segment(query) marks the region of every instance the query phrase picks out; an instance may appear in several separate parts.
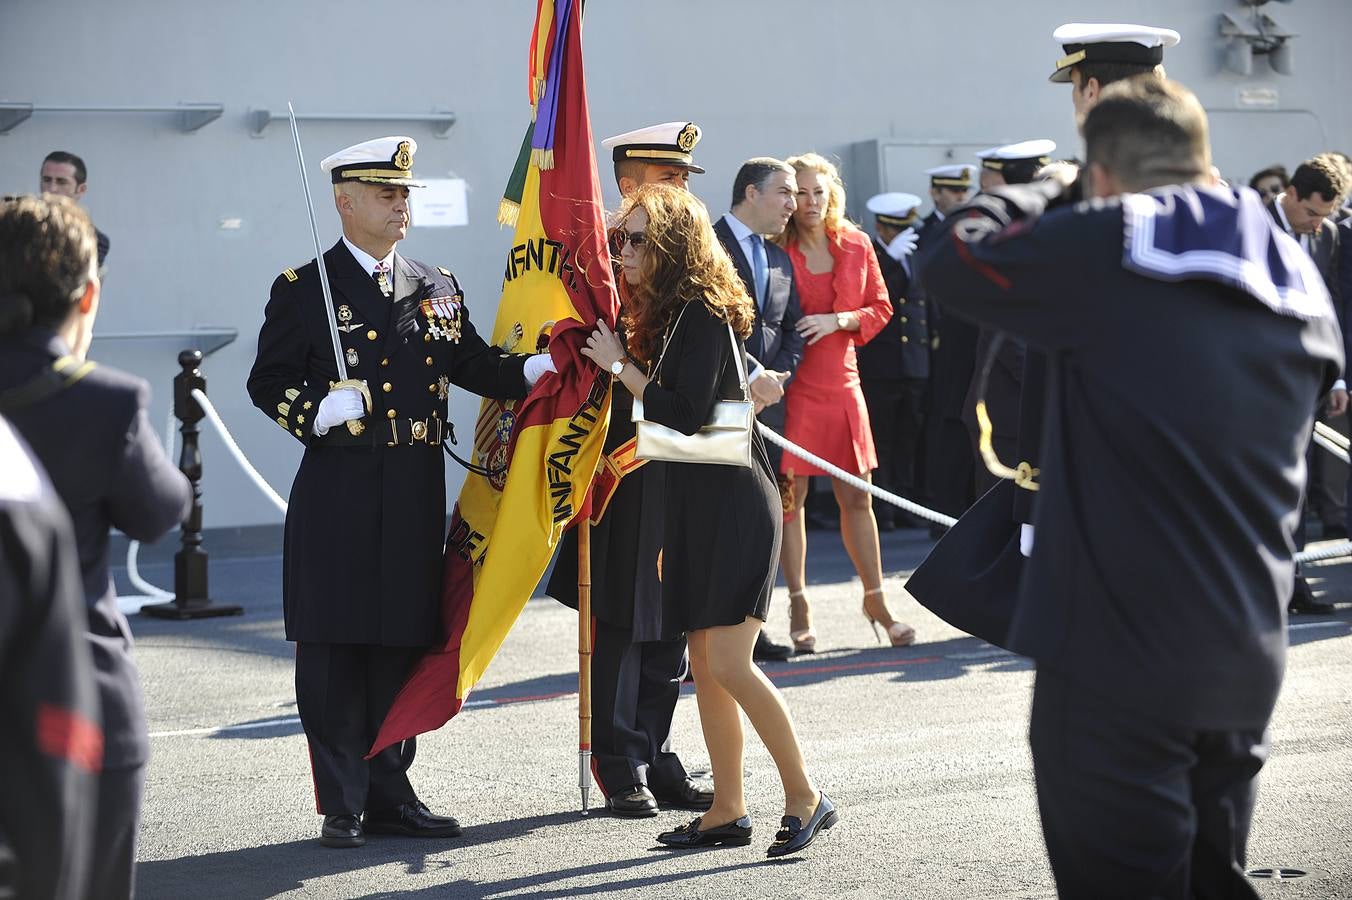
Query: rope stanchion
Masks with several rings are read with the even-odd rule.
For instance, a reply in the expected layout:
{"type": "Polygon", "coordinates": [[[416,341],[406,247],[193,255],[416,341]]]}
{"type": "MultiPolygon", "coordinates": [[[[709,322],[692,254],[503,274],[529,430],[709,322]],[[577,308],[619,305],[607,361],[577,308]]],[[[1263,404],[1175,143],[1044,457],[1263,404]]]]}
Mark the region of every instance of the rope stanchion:
{"type": "Polygon", "coordinates": [[[223,442],[246,474],[279,511],[285,514],[288,509],[288,504],[267,482],[247,458],[225,425],[219,414],[202,390],[194,389],[191,393],[192,398],[200,405],[207,419],[216,429],[223,442]]]}
{"type": "Polygon", "coordinates": [[[880,488],[860,478],[855,474],[847,472],[791,442],[763,424],[757,421],[757,426],[762,436],[767,440],[779,446],[792,455],[806,461],[848,484],[890,504],[901,508],[919,517],[950,528],[958,519],[925,507],[880,488]]]}

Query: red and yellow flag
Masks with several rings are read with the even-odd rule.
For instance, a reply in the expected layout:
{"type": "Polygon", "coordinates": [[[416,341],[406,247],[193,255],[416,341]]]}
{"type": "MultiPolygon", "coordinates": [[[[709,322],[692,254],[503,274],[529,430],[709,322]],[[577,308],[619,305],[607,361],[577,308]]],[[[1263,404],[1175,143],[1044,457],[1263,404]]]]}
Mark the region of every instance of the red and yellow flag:
{"type": "Polygon", "coordinates": [[[578,352],[599,319],[613,325],[618,311],[585,89],[581,42],[581,0],[540,0],[532,42],[529,75],[534,117],[503,203],[501,216],[515,221],[515,235],[506,262],[503,291],[491,340],[508,352],[550,352],[559,374],[545,376],[524,401],[483,401],[475,435],[475,460],[490,476],[468,475],[453,513],[446,549],[442,600],[444,640],[424,657],[395,700],[371,752],[441,726],[457,713],[503,642],[545,570],[563,530],[581,511],[601,454],[609,411],[609,378],[578,352]]]}

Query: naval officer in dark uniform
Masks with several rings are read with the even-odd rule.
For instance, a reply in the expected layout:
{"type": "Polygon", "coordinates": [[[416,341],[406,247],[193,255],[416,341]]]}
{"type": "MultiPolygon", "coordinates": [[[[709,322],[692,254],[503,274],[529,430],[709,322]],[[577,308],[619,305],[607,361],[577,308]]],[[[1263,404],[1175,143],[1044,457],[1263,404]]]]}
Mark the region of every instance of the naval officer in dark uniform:
{"type": "Polygon", "coordinates": [[[296,703],[309,744],[318,809],[325,816],[320,843],[335,847],[359,847],[370,833],[452,838],[461,832],[455,819],[432,814],[417,798],[406,774],[413,758],[413,739],[364,759],[395,696],[423,651],[443,636],[440,607],[445,521],[443,441],[451,436],[447,405],[451,384],[497,399],[521,398],[548,365],[548,357],[504,354],[486,344],[473,329],[458,282],[449,270],[409,259],[394,250],[409,225],[408,199],[416,142],[396,135],[359,144],[326,158],[320,165],[331,177],[344,236],[324,255],[334,306],[327,312],[316,262],[282,272],[272,287],[247,388],[255,405],[306,447],[292,488],[285,530],[283,599],[287,640],[296,642],[296,703]],[[335,316],[349,381],[338,383],[327,315],[335,316]]]}
{"type": "MultiPolygon", "coordinates": [[[[975,458],[962,416],[962,409],[973,374],[979,328],[957,315],[946,315],[939,300],[928,296],[924,283],[921,252],[938,233],[947,214],[969,199],[974,186],[974,166],[967,164],[948,164],[927,169],[933,210],[923,218],[917,233],[916,251],[911,257],[910,289],[911,301],[926,308],[931,355],[925,418],[924,465],[926,496],[937,510],[959,517],[973,501],[975,458]]],[[[942,526],[931,526],[931,534],[941,533],[942,526]]]]}
{"type": "MultiPolygon", "coordinates": [[[[911,256],[917,244],[920,198],[910,193],[890,192],[872,196],[865,206],[874,216],[874,248],[894,312],[882,331],[857,351],[858,367],[879,462],[874,478],[878,487],[918,501],[925,401],[930,373],[930,344],[925,304],[911,299],[911,256]]],[[[912,523],[908,514],[874,497],[874,511],[881,531],[912,523]]]]}
{"type": "Polygon", "coordinates": [[[1036,546],[1025,568],[1009,644],[1038,663],[1029,734],[1044,834],[1058,889],[1065,897],[1257,897],[1242,871],[1258,772],[1268,752],[1266,729],[1282,680],[1297,510],[1305,478],[1304,456],[1317,404],[1337,378],[1344,361],[1337,320],[1318,272],[1292,239],[1275,226],[1252,191],[1212,187],[1205,112],[1189,91],[1163,80],[1136,78],[1106,87],[1083,123],[1093,201],[1040,214],[1060,185],[1048,182],[982,196],[955,214],[949,231],[928,252],[926,277],[958,310],[1047,352],[1049,387],[1036,546]],[[1216,406],[1217,396],[1243,397],[1243,403],[1216,406]]]}
{"type": "MultiPolygon", "coordinates": [[[[663,639],[660,587],[656,571],[660,537],[654,529],[660,515],[644,516],[644,497],[661,496],[661,484],[645,484],[645,476],[659,469],[646,470],[633,454],[632,395],[619,387],[612,391],[610,419],[601,464],[591,535],[592,611],[595,621],[592,663],[592,771],[612,814],[635,818],[657,816],[658,803],[679,808],[708,810],[714,796],[708,781],[692,779],[671,744],[672,722],[686,665],[686,639],[663,639]]],[[[701,135],[697,124],[672,121],[604,139],[603,146],[612,153],[617,186],[625,197],[643,184],[664,183],[685,188],[691,173],[703,173],[691,154],[701,135]]],[[[562,540],[546,593],[569,606],[577,607],[577,532],[568,530],[562,540]]]]}
{"type": "Polygon", "coordinates": [[[192,498],[188,480],[166,457],[147,415],[149,388],[145,381],[85,360],[99,303],[96,237],[87,217],[70,200],[24,198],[3,208],[0,243],[0,407],[39,458],[71,516],[77,541],[87,614],[86,638],[94,659],[104,733],[93,857],[89,875],[91,896],[116,900],[133,895],[137,836],[149,745],[139,674],[131,654],[131,630],[119,607],[109,571],[109,533],[115,527],[135,540],[154,541],[185,519],[192,498]]]}

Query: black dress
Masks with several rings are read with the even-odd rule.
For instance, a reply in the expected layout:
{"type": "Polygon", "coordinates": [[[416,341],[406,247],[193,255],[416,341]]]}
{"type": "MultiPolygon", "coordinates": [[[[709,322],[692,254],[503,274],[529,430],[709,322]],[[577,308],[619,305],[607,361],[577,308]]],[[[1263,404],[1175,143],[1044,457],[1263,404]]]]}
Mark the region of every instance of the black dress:
{"type": "MultiPolygon", "coordinates": [[[[748,615],[765,621],[777,570],[782,530],[782,509],[778,490],[761,437],[753,432],[752,467],[669,462],[648,464],[653,476],[660,474],[661,504],[649,506],[645,495],[644,513],[663,516],[662,565],[663,627],[668,634],[742,623],[748,615]]],[[[708,419],[716,400],[742,398],[727,325],[712,314],[703,302],[693,300],[674,329],[664,358],[643,396],[646,419],[693,435],[708,419]]],[[[746,352],[738,340],[738,353],[746,352]]]]}

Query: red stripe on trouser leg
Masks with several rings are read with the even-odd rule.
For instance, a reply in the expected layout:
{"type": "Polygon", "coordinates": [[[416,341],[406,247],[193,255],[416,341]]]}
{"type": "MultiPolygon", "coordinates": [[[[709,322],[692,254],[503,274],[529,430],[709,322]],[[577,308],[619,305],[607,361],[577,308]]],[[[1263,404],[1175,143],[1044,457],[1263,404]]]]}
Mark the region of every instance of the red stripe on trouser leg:
{"type": "Polygon", "coordinates": [[[41,752],[48,756],[64,760],[87,772],[96,773],[101,770],[104,746],[103,732],[99,726],[73,710],[41,702],[36,711],[36,733],[38,746],[41,752]]]}

